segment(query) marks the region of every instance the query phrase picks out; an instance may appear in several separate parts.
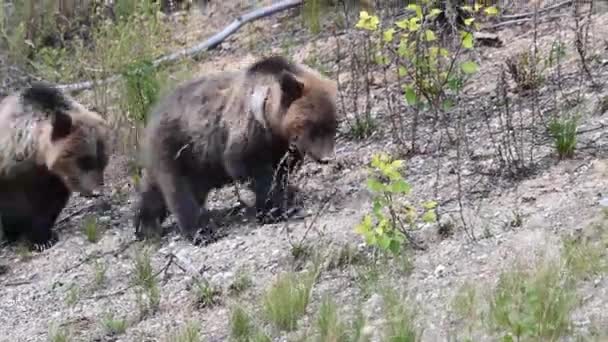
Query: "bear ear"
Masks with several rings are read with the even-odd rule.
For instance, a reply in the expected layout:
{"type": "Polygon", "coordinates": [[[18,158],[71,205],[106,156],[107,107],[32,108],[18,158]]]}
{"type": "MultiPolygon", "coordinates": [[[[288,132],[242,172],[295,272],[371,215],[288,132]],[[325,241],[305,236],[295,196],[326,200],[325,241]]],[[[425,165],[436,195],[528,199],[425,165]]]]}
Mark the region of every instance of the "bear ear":
{"type": "Polygon", "coordinates": [[[296,78],[293,74],[283,71],[279,77],[279,81],[282,93],[281,100],[281,104],[285,107],[290,107],[291,103],[299,98],[303,95],[304,89],[304,84],[298,80],[296,78]]]}
{"type": "Polygon", "coordinates": [[[70,116],[65,113],[61,112],[56,112],[51,115],[51,121],[52,127],[51,140],[54,141],[66,137],[71,132],[72,128],[72,120],[70,116]]]}

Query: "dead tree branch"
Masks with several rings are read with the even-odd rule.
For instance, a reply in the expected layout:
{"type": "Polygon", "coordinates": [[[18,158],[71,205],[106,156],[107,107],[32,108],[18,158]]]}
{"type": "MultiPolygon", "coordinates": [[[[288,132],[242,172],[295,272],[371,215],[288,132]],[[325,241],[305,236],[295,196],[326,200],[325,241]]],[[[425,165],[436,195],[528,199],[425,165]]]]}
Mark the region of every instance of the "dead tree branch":
{"type": "MultiPolygon", "coordinates": [[[[302,0],[286,0],[262,8],[256,9],[236,18],[232,23],[227,26],[221,31],[212,36],[206,40],[194,46],[159,58],[153,61],[154,66],[158,66],[163,64],[177,61],[184,57],[192,57],[204,52],[215,48],[231,35],[240,29],[244,25],[248,23],[277,13],[289,9],[294,8],[302,4],[302,0]]],[[[90,89],[96,86],[114,82],[120,78],[120,75],[114,75],[99,81],[87,81],[69,84],[57,85],[59,89],[69,92],[75,92],[90,89]]]]}
{"type": "Polygon", "coordinates": [[[524,13],[512,15],[504,15],[499,18],[505,21],[509,21],[526,18],[530,18],[536,15],[540,15],[550,11],[560,9],[563,7],[569,6],[573,4],[573,0],[568,0],[559,3],[539,10],[535,14],[535,11],[524,13]]]}

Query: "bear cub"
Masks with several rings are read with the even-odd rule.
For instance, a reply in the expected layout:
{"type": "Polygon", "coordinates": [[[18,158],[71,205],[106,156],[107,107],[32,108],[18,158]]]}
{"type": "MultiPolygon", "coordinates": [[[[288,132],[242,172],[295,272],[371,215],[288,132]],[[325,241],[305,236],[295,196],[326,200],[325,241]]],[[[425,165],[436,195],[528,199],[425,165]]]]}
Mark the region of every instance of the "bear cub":
{"type": "Polygon", "coordinates": [[[73,191],[88,196],[103,185],[105,168],[108,162],[107,146],[108,136],[108,127],[104,119],[96,113],[88,110],[82,105],[49,84],[37,83],[11,94],[0,101],[0,204],[0,226],[9,241],[13,241],[23,236],[38,248],[50,247],[58,239],[52,229],[57,218],[66,205],[73,191]]]}
{"type": "Polygon", "coordinates": [[[280,217],[287,211],[281,204],[287,188],[279,181],[307,155],[319,163],[325,163],[333,156],[338,120],[336,108],[336,83],[304,65],[290,62],[282,56],[273,56],[260,59],[243,69],[206,75],[183,84],[156,104],[145,129],[142,158],[144,174],[133,221],[138,238],[160,235],[160,226],[170,212],[175,216],[182,235],[191,241],[199,228],[207,228],[208,216],[205,206],[208,193],[212,190],[234,182],[249,181],[256,198],[255,203],[258,219],[265,221],[272,220],[271,212],[280,217]],[[286,164],[284,156],[290,156],[286,164]]]}

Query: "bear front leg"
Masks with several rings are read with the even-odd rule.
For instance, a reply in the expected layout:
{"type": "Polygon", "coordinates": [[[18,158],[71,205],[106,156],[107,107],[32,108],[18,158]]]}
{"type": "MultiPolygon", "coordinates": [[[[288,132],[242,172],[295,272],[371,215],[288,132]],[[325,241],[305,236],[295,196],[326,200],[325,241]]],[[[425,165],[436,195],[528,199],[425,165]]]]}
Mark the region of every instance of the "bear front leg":
{"type": "Polygon", "coordinates": [[[166,205],[162,194],[157,184],[152,184],[148,179],[144,179],[142,183],[142,189],[139,201],[135,209],[134,224],[136,239],[151,238],[159,238],[161,235],[161,226],[168,214],[166,205]]]}
{"type": "Polygon", "coordinates": [[[271,167],[267,167],[263,168],[258,168],[254,170],[253,179],[253,188],[256,198],[256,217],[259,223],[275,223],[286,219],[285,214],[287,208],[284,204],[284,196],[285,192],[280,177],[275,178],[275,175],[271,167]]]}
{"type": "Polygon", "coordinates": [[[201,218],[201,213],[199,205],[189,183],[185,179],[181,179],[172,172],[161,172],[158,178],[158,184],[163,194],[168,208],[175,216],[183,236],[190,241],[193,241],[200,223],[206,224],[206,217],[204,222],[199,222],[201,218]]]}

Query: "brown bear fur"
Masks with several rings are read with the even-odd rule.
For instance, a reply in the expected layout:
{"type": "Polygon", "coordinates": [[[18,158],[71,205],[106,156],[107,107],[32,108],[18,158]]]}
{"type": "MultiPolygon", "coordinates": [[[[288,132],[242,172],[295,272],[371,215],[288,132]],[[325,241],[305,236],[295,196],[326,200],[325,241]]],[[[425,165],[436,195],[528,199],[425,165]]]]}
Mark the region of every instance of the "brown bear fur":
{"type": "Polygon", "coordinates": [[[208,218],[204,207],[209,191],[233,182],[252,180],[251,186],[256,196],[256,209],[262,217],[284,197],[284,185],[272,186],[274,176],[280,179],[306,155],[321,163],[333,156],[337,121],[335,101],[337,90],[335,83],[306,66],[289,62],[281,56],[260,59],[243,70],[207,75],[183,84],[157,104],[147,125],[144,140],[143,162],[144,174],[139,202],[135,210],[134,224],[138,237],[160,234],[160,225],[170,212],[175,215],[183,236],[191,240],[198,228],[206,226],[208,218]],[[291,147],[294,151],[295,161],[280,167],[279,163],[291,147]],[[270,203],[266,200],[269,193],[270,203]]]}
{"type": "Polygon", "coordinates": [[[108,161],[107,145],[109,131],[104,119],[96,113],[90,111],[52,86],[44,84],[34,84],[3,99],[0,103],[0,144],[0,216],[4,233],[12,239],[24,235],[31,242],[37,245],[48,245],[53,243],[55,239],[52,229],[58,216],[68,202],[72,192],[78,192],[86,196],[91,195],[93,191],[103,185],[103,173],[108,161]]]}

